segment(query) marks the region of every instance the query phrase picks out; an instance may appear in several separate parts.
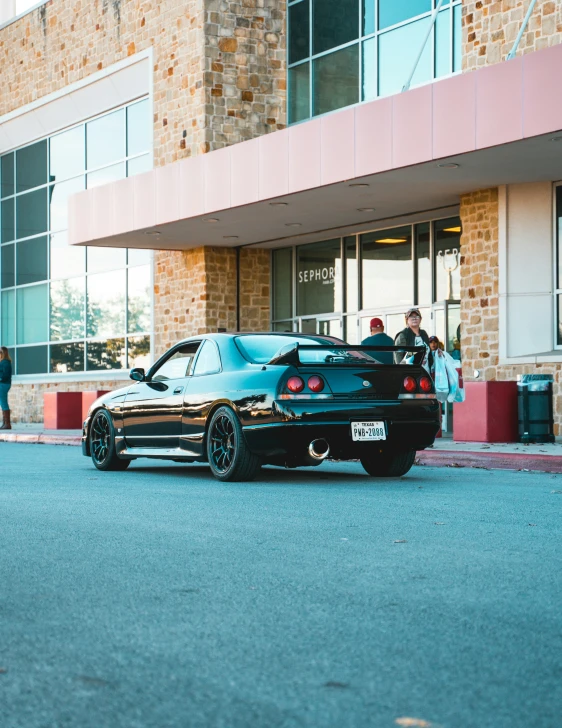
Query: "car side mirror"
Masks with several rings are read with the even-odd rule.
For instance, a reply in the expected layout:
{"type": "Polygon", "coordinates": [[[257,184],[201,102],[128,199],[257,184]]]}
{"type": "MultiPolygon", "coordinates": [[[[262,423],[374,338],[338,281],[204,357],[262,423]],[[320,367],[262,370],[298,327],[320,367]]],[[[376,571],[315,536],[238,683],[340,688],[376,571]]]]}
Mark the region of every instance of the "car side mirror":
{"type": "Polygon", "coordinates": [[[129,375],[132,380],[140,382],[145,381],[145,370],[142,368],[134,368],[130,370],[130,375],[129,375]]]}

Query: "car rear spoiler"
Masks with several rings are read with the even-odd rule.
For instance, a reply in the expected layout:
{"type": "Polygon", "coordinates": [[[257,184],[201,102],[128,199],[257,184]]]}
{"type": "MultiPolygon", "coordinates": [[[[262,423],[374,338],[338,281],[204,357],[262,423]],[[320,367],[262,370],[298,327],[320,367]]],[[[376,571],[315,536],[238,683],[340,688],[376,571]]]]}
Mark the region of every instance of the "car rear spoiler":
{"type": "Polygon", "coordinates": [[[267,364],[272,365],[292,365],[297,366],[302,364],[299,356],[299,352],[308,350],[312,351],[325,350],[344,352],[348,351],[361,352],[401,352],[415,355],[414,363],[418,365],[421,364],[426,348],[425,346],[376,346],[325,344],[327,345],[302,345],[297,342],[295,342],[282,347],[267,364]]]}

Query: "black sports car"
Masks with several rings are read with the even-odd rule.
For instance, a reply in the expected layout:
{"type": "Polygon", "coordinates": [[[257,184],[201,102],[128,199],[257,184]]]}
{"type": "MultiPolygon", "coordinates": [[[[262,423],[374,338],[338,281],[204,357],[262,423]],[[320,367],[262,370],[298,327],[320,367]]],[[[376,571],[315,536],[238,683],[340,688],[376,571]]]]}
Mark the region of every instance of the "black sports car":
{"type": "Polygon", "coordinates": [[[439,408],[431,378],[419,363],[425,350],[419,347],[404,353],[406,364],[382,364],[375,359],[379,351],[405,351],[394,347],[352,347],[336,338],[286,333],[210,334],[188,338],[170,349],[145,373],[143,369],[133,369],[130,375],[135,384],[102,396],[92,405],[83,426],[82,450],[99,470],[123,470],[137,457],[159,458],[185,462],[208,462],[214,475],[223,482],[252,480],[263,463],[292,467],[321,464],[327,457],[344,460],[358,459],[371,476],[401,476],[412,467],[416,451],[432,445],[440,426],[439,408]]]}

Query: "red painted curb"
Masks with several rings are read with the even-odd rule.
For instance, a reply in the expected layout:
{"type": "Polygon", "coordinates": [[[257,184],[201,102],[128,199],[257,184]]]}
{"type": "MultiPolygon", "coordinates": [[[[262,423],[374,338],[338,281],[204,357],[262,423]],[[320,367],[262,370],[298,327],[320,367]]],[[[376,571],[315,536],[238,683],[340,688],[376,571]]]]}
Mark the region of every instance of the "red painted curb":
{"type": "Polygon", "coordinates": [[[487,453],[459,451],[431,451],[426,450],[418,452],[416,462],[420,464],[435,467],[469,467],[493,469],[526,470],[532,470],[555,473],[562,473],[562,457],[554,455],[534,455],[522,453],[499,453],[495,452],[487,453]]]}

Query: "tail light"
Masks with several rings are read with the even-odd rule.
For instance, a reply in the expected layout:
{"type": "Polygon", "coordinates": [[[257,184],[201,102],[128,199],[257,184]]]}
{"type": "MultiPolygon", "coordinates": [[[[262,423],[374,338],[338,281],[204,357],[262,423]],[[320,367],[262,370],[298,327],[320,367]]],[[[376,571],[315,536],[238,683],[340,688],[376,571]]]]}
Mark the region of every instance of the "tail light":
{"type": "Polygon", "coordinates": [[[303,391],[305,385],[303,379],[298,376],[293,376],[288,379],[287,384],[287,389],[291,392],[295,393],[299,393],[303,391]]]}
{"type": "Polygon", "coordinates": [[[315,375],[308,378],[308,387],[312,392],[317,393],[321,392],[325,386],[323,379],[320,377],[315,375]]]}
{"type": "Polygon", "coordinates": [[[417,388],[416,380],[411,376],[406,376],[403,383],[403,387],[406,392],[411,393],[415,392],[417,388]]]}
{"type": "Polygon", "coordinates": [[[427,393],[431,392],[432,388],[432,384],[431,380],[427,377],[426,378],[425,376],[420,378],[419,382],[419,386],[422,392],[427,393]]]}

